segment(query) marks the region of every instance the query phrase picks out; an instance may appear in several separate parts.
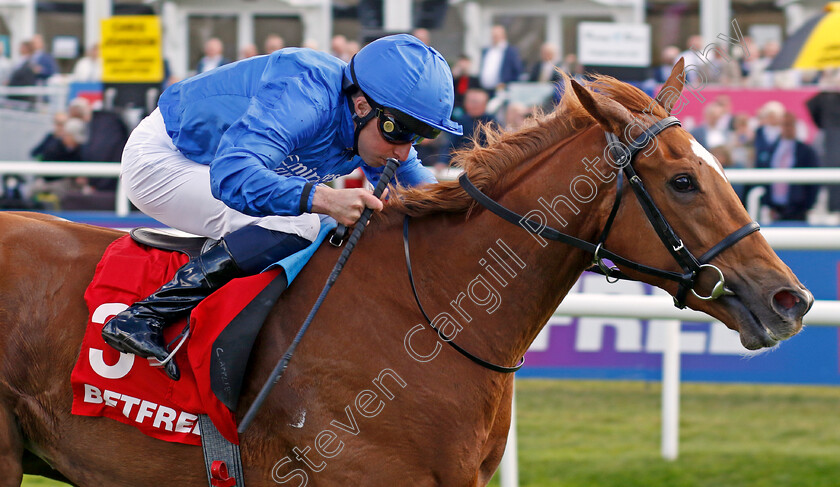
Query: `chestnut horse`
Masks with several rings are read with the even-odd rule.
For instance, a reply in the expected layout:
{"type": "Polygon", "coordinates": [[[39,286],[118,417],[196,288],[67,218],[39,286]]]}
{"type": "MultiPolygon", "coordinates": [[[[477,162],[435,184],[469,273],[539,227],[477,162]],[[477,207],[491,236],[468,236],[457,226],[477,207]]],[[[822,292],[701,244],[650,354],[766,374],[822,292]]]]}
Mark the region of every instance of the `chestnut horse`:
{"type": "MultiPolygon", "coordinates": [[[[424,188],[399,190],[360,241],[285,373],[240,441],[247,486],[484,486],[499,465],[509,427],[513,376],[482,368],[446,345],[439,335],[426,329],[408,279],[402,236],[405,214],[412,215],[409,238],[417,298],[442,331],[473,355],[505,367],[515,365],[594,256],[589,252],[541,238],[477,205],[456,181],[424,188]]],[[[50,475],[83,486],[206,486],[201,448],[158,441],[114,420],[71,415],[70,376],[88,318],[83,293],[106,246],[122,233],[35,215],[0,213],[3,272],[0,287],[2,371],[0,378],[0,487],[19,485],[23,472],[50,475]]],[[[516,133],[488,132],[488,145],[461,153],[458,161],[477,188],[506,207],[535,219],[539,211],[566,234],[595,243],[609,219],[612,227],[603,248],[644,265],[680,274],[672,252],[665,248],[634,194],[617,192],[615,171],[603,156],[608,131],[627,145],[654,121],[668,117],[668,108],[682,87],[673,73],[658,104],[635,88],[610,78],[596,78],[586,89],[568,80],[560,107],[516,133]],[[617,194],[616,215],[609,217],[617,194]]],[[[751,222],[717,162],[682,127],[670,125],[638,152],[631,164],[657,207],[688,250],[699,256],[751,222]]],[[[690,293],[684,301],[738,331],[746,348],[768,347],[797,333],[813,298],[757,232],[729,244],[713,261],[725,278],[727,291],[717,299],[703,300],[690,293]]],[[[251,357],[238,415],[240,419],[309,311],[340,251],[324,245],[280,299],[263,328],[251,357]]],[[[680,283],[618,264],[624,273],[677,294],[680,283]]],[[[714,271],[704,270],[695,291],[704,296],[717,278],[714,271]]]]}

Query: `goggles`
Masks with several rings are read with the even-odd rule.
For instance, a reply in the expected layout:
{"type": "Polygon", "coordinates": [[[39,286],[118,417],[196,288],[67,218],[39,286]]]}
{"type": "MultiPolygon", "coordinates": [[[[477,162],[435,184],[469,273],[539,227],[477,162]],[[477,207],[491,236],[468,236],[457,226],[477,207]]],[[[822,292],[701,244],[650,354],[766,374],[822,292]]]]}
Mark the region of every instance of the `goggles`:
{"type": "Polygon", "coordinates": [[[411,123],[412,120],[401,119],[398,115],[385,112],[382,108],[375,108],[374,111],[378,122],[381,135],[386,141],[393,144],[418,143],[427,138],[434,138],[438,136],[440,131],[419,122],[411,123]]]}

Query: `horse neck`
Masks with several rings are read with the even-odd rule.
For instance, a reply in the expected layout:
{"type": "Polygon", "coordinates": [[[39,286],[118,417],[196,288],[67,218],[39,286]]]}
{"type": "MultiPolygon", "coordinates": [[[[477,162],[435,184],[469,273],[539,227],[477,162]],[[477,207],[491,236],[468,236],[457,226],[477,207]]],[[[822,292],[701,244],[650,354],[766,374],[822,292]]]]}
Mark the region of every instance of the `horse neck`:
{"type": "MultiPolygon", "coordinates": [[[[590,254],[563,244],[542,239],[484,209],[477,209],[465,222],[462,215],[439,215],[420,219],[411,226],[413,264],[419,296],[431,319],[445,312],[464,328],[453,341],[479,356],[503,365],[512,365],[523,354],[591,260],[590,254]]],[[[596,154],[604,145],[601,131],[587,131],[573,146],[559,143],[557,149],[543,152],[553,155],[516,168],[495,192],[497,201],[506,207],[532,219],[545,218],[546,224],[568,234],[591,242],[596,238],[612,204],[614,181],[606,183],[589,176],[581,161],[585,154],[596,154]],[[596,184],[596,196],[586,203],[576,202],[570,193],[570,183],[581,174],[596,184]],[[563,202],[570,199],[577,213],[563,202]]]]}

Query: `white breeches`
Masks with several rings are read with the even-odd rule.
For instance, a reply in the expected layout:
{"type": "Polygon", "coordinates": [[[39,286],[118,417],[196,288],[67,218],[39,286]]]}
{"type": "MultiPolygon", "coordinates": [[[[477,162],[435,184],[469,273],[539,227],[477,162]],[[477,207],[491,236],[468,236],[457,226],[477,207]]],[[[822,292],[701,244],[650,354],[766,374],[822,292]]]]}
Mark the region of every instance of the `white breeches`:
{"type": "Polygon", "coordinates": [[[246,226],[257,225],[269,229],[294,234],[312,241],[316,238],[320,228],[319,217],[315,214],[305,214],[298,216],[282,216],[252,217],[230,208],[211,194],[209,166],[197,163],[186,158],[179,152],[168,135],[161,112],[157,109],[133,130],[125,147],[122,157],[121,178],[131,202],[145,214],[171,227],[185,232],[217,239],[246,226]]]}

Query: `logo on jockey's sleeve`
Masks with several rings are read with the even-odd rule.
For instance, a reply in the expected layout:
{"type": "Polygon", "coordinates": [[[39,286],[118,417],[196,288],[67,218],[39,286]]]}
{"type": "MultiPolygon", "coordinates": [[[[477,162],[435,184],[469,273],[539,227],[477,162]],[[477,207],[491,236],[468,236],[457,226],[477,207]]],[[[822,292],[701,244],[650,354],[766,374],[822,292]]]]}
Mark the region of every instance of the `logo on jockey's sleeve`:
{"type": "Polygon", "coordinates": [[[273,171],[282,176],[295,176],[302,177],[313,183],[318,183],[330,181],[342,175],[340,174],[333,174],[319,175],[316,170],[307,166],[300,162],[300,155],[290,155],[273,171]]]}

